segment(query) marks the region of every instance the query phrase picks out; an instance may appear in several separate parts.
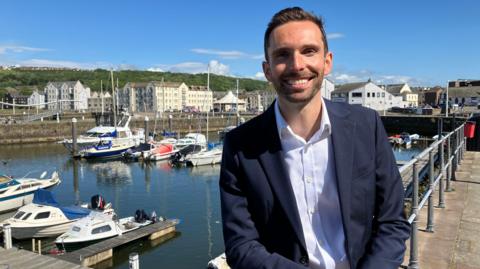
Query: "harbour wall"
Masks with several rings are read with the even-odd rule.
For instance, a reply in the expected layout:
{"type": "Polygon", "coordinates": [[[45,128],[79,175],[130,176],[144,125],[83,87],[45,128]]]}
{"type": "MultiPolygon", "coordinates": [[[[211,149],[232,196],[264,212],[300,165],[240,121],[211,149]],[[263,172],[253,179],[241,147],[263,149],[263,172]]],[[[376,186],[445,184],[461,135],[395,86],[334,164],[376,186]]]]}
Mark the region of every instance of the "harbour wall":
{"type": "MultiPolygon", "coordinates": [[[[72,136],[72,124],[70,119],[63,119],[58,122],[54,120],[39,121],[27,123],[4,124],[0,125],[0,145],[11,144],[32,143],[51,142],[60,141],[65,138],[70,139],[72,136]]],[[[199,117],[191,116],[190,118],[186,117],[167,119],[159,119],[156,123],[152,119],[148,123],[149,132],[153,132],[154,128],[157,133],[161,133],[163,130],[176,132],[182,135],[188,132],[206,132],[207,125],[207,121],[206,117],[199,117]]],[[[242,116],[241,117],[231,116],[209,117],[208,122],[209,131],[217,131],[222,130],[227,126],[232,125],[236,125],[238,121],[248,120],[254,116],[242,116]]],[[[96,126],[95,120],[91,118],[80,119],[77,119],[77,134],[81,134],[96,126]]],[[[133,118],[130,124],[131,129],[140,128],[144,128],[145,124],[144,120],[139,118],[133,118]]]]}

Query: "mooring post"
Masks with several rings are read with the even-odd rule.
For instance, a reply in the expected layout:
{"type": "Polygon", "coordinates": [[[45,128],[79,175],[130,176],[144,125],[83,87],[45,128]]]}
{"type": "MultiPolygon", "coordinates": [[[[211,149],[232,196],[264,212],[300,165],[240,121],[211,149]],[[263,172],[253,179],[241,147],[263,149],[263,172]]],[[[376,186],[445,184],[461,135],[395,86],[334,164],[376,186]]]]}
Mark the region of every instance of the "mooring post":
{"type": "Polygon", "coordinates": [[[72,121],[72,153],[73,157],[76,157],[78,155],[77,142],[77,122],[76,118],[72,118],[71,123],[72,121]]]}
{"type": "Polygon", "coordinates": [[[134,252],[129,255],[129,269],[139,269],[139,254],[134,252]]]}
{"type": "Polygon", "coordinates": [[[11,226],[12,225],[8,224],[9,223],[3,225],[4,241],[4,248],[7,249],[11,249],[12,247],[11,227],[11,226]]]}
{"type": "Polygon", "coordinates": [[[172,132],[172,120],[173,116],[171,114],[169,115],[168,116],[168,122],[169,132],[172,132]]]}
{"type": "Polygon", "coordinates": [[[36,245],[35,238],[32,238],[32,252],[35,252],[36,250],[36,245]]]}
{"type": "Polygon", "coordinates": [[[38,254],[41,255],[41,248],[42,248],[41,244],[41,240],[39,238],[38,243],[38,254]]]}
{"type": "Polygon", "coordinates": [[[427,224],[426,231],[429,232],[434,232],[434,212],[433,207],[434,202],[433,200],[435,187],[434,183],[435,179],[434,169],[434,165],[433,148],[432,148],[429,153],[429,187],[431,191],[431,192],[428,198],[428,207],[427,224]]]}
{"type": "Polygon", "coordinates": [[[411,213],[414,214],[414,218],[411,227],[410,250],[410,256],[408,268],[414,269],[418,269],[419,262],[418,261],[418,240],[417,236],[418,214],[418,192],[419,186],[418,177],[417,164],[415,161],[412,166],[413,178],[413,182],[412,202],[411,213]]]}
{"type": "Polygon", "coordinates": [[[148,116],[145,116],[144,121],[144,142],[146,143],[150,142],[149,141],[148,137],[149,139],[148,123],[149,119],[148,116]]]}

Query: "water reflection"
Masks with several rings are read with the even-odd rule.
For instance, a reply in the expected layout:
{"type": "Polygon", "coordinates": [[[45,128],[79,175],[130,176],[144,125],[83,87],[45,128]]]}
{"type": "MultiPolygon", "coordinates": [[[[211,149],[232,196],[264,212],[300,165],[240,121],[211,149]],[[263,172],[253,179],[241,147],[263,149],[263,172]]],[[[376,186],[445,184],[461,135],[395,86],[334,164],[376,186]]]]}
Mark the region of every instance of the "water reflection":
{"type": "Polygon", "coordinates": [[[103,161],[89,162],[89,166],[92,171],[96,174],[96,179],[99,184],[112,185],[119,186],[117,185],[131,184],[132,180],[132,175],[130,165],[135,165],[132,163],[126,163],[120,160],[114,160],[112,161],[103,161]]]}

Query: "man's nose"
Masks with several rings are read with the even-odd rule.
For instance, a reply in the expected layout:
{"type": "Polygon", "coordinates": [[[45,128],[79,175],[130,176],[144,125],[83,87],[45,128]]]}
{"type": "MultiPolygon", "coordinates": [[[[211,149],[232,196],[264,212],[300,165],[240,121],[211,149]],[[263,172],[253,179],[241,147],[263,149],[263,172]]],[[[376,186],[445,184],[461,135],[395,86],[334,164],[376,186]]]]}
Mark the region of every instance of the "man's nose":
{"type": "Polygon", "coordinates": [[[303,56],[299,53],[295,53],[293,54],[292,55],[291,64],[291,68],[293,71],[297,71],[302,70],[305,68],[305,62],[303,56]]]}

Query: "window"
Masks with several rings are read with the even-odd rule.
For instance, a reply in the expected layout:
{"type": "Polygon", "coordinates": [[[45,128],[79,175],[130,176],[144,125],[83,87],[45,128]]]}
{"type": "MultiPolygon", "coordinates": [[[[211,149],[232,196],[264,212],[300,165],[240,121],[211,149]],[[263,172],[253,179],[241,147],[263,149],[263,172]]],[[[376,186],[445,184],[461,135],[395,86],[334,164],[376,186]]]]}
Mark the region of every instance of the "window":
{"type": "Polygon", "coordinates": [[[106,226],[103,226],[93,229],[91,233],[94,234],[102,233],[106,232],[111,231],[111,227],[108,225],[104,225],[106,226]]]}
{"type": "Polygon", "coordinates": [[[48,211],[46,212],[41,212],[36,215],[34,219],[45,219],[49,217],[50,216],[50,212],[48,211]]]}
{"type": "Polygon", "coordinates": [[[80,232],[81,228],[77,226],[73,226],[72,229],[74,232],[80,232]]]}
{"type": "Polygon", "coordinates": [[[385,97],[385,93],[383,91],[382,93],[382,97],[385,97]]]}
{"type": "Polygon", "coordinates": [[[362,93],[360,92],[353,92],[352,95],[352,97],[362,97],[362,93]]]}
{"type": "Polygon", "coordinates": [[[28,213],[21,219],[24,220],[28,219],[31,215],[31,213],[28,213]]]}
{"type": "Polygon", "coordinates": [[[377,98],[380,97],[380,92],[377,92],[376,94],[377,98]]]}
{"type": "Polygon", "coordinates": [[[14,219],[20,219],[25,213],[26,212],[20,211],[18,212],[14,215],[14,219]]]}
{"type": "Polygon", "coordinates": [[[367,92],[367,97],[370,97],[370,92],[367,92]]]}

